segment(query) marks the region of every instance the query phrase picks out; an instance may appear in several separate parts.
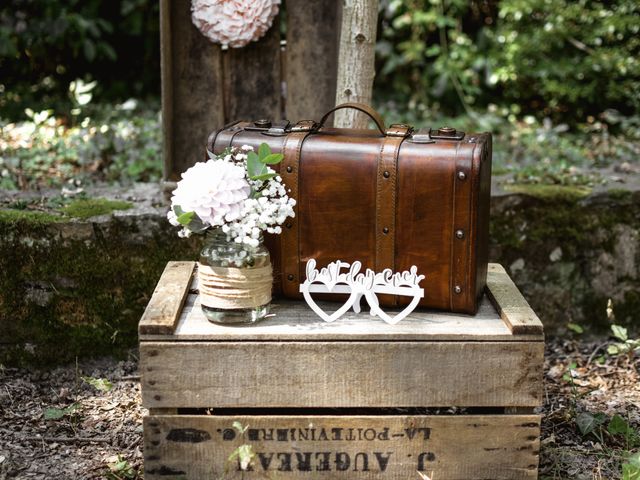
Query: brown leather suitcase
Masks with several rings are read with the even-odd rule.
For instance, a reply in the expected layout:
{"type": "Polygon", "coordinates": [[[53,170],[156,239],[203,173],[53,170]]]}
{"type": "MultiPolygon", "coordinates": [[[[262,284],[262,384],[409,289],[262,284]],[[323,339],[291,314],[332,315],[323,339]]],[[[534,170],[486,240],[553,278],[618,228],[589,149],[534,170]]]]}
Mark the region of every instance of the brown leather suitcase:
{"type": "MultiPolygon", "coordinates": [[[[299,299],[299,286],[304,280],[307,259],[316,258],[319,268],[338,259],[348,262],[361,261],[364,269],[404,271],[415,265],[426,278],[421,283],[425,294],[419,306],[465,313],[475,313],[486,282],[491,178],[491,134],[469,134],[450,128],[415,130],[406,125],[396,124],[386,127],[380,116],[370,107],[360,104],[342,104],[326,114],[318,123],[308,120],[297,122],[260,120],[252,122],[240,121],[212,133],[208,141],[208,149],[217,154],[232,146],[250,145],[256,149],[263,141],[285,157],[278,167],[291,196],[297,200],[296,217],[286,223],[280,236],[266,239],[274,263],[276,293],[299,299]],[[366,130],[327,128],[323,126],[331,113],[339,108],[355,108],[370,116],[378,129],[366,130]]],[[[385,296],[379,299],[385,305],[405,304],[405,298],[385,296]]]]}

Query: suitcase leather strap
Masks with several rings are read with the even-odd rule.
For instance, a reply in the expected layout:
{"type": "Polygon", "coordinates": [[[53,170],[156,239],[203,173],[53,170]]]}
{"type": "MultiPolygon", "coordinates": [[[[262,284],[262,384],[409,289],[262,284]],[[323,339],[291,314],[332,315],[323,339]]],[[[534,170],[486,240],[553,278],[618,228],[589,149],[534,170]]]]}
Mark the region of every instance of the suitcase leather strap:
{"type": "Polygon", "coordinates": [[[470,249],[472,243],[468,240],[475,234],[471,230],[471,222],[474,206],[472,199],[472,182],[477,176],[477,172],[472,171],[473,161],[469,161],[473,156],[473,149],[476,144],[458,143],[455,153],[455,171],[453,177],[453,223],[450,267],[451,271],[450,278],[450,309],[454,311],[461,311],[469,302],[473,303],[470,285],[466,282],[467,274],[471,268],[471,254],[470,249]]]}
{"type": "MultiPolygon", "coordinates": [[[[280,237],[281,245],[281,273],[283,277],[281,282],[283,293],[289,297],[295,297],[299,295],[300,273],[299,228],[299,208],[295,205],[294,210],[297,216],[287,219],[280,237]]],[[[280,166],[280,173],[287,188],[289,196],[299,202],[299,169],[300,157],[303,141],[313,130],[313,125],[304,125],[305,122],[299,122],[300,127],[291,131],[287,136],[284,142],[282,152],[284,156],[280,166]]]]}
{"type": "MultiPolygon", "coordinates": [[[[412,129],[405,125],[392,125],[387,129],[381,148],[377,167],[376,194],[376,234],[375,271],[380,272],[388,268],[395,272],[396,207],[397,199],[397,165],[400,146],[412,129]]],[[[389,296],[387,300],[393,298],[389,296]]]]}

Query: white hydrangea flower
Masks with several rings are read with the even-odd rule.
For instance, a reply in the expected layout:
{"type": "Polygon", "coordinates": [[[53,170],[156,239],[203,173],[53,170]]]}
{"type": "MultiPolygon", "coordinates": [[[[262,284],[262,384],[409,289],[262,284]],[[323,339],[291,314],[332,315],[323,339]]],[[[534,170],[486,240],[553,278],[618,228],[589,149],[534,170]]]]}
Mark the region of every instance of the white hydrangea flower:
{"type": "Polygon", "coordinates": [[[240,165],[218,160],[209,160],[197,163],[182,174],[182,178],[173,193],[171,201],[173,206],[178,206],[185,212],[194,212],[202,222],[211,226],[222,226],[224,222],[224,217],[239,218],[244,202],[250,196],[251,188],[245,177],[245,169],[240,165]]]}
{"type": "Polygon", "coordinates": [[[207,38],[216,43],[235,48],[244,46],[252,41],[256,41],[264,35],[271,26],[279,8],[280,0],[192,0],[192,22],[207,38]]]}
{"type": "MultiPolygon", "coordinates": [[[[182,237],[213,227],[219,227],[227,236],[228,241],[233,241],[256,247],[260,241],[262,232],[277,234],[282,232],[281,226],[288,217],[293,217],[296,201],[288,196],[280,175],[264,180],[252,180],[248,178],[246,167],[247,152],[253,150],[250,146],[242,146],[206,162],[197,164],[185,172],[172,197],[172,210],[167,214],[170,224],[183,227],[179,234],[182,237]],[[179,224],[175,210],[178,206],[184,212],[195,212],[195,223],[184,226],[179,224]]],[[[267,173],[276,173],[268,166],[267,173]]]]}

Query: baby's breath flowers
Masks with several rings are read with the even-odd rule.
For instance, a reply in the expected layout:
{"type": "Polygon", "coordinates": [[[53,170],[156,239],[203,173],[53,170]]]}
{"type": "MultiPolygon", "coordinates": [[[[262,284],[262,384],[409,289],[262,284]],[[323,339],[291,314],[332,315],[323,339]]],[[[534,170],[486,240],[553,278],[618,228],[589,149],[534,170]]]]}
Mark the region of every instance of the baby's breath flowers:
{"type": "Polygon", "coordinates": [[[218,228],[227,235],[227,240],[254,246],[258,245],[263,232],[278,234],[282,232],[281,226],[287,218],[294,216],[295,199],[289,198],[281,177],[268,165],[278,164],[282,159],[282,154],[272,154],[267,144],[262,144],[257,153],[249,146],[229,150],[219,156],[209,153],[210,160],[197,163],[182,174],[182,178],[173,193],[171,201],[172,205],[167,217],[172,225],[182,227],[178,235],[186,237],[194,233],[202,233],[213,228],[218,228]]]}

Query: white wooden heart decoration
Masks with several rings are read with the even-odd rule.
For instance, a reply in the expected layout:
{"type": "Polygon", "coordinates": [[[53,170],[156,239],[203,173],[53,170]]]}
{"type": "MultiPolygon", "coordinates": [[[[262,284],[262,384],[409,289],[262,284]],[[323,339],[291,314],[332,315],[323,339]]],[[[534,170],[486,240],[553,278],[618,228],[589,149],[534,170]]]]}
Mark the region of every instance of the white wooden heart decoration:
{"type": "Polygon", "coordinates": [[[364,296],[369,304],[371,315],[379,317],[386,322],[393,325],[401,321],[415,309],[420,299],[424,297],[424,289],[419,286],[420,281],[424,279],[425,275],[417,275],[417,266],[412,266],[409,271],[394,274],[389,268],[378,274],[369,269],[360,274],[361,262],[357,261],[351,264],[338,260],[317,271],[315,259],[310,259],[306,266],[306,281],[300,285],[300,290],[311,309],[326,322],[333,322],[352,308],[356,313],[360,313],[360,299],[364,296]],[[380,308],[376,294],[386,294],[413,297],[408,306],[394,316],[390,316],[380,308]],[[311,297],[311,293],[333,293],[350,294],[345,303],[332,314],[328,314],[320,308],[316,301],[311,297]]]}

